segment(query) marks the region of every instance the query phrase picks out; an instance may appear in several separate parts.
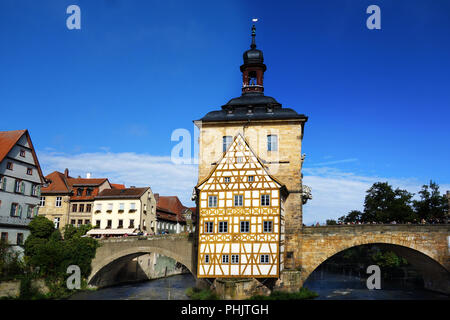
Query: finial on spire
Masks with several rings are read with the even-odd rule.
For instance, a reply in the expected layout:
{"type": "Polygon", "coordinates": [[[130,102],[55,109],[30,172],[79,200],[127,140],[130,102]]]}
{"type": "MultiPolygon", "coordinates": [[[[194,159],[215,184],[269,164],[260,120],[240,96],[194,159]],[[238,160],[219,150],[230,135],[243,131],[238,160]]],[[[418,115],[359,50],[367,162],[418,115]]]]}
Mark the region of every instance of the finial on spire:
{"type": "MultiPolygon", "coordinates": [[[[252,40],[251,47],[252,49],[256,48],[255,38],[256,34],[256,29],[255,24],[253,24],[252,29],[252,40]]],[[[253,22],[257,22],[258,20],[257,18],[253,18],[252,21],[253,22]]]]}

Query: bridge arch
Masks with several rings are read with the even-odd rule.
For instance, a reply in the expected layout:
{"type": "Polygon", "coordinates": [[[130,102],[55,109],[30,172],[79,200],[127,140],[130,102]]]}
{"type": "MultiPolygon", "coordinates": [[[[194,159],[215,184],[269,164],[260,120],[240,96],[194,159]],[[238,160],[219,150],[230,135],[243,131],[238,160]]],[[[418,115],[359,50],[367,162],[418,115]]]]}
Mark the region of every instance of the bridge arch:
{"type": "Polygon", "coordinates": [[[99,286],[99,277],[106,271],[116,269],[125,263],[130,261],[134,258],[151,253],[156,253],[173,259],[184,266],[195,276],[194,264],[193,245],[192,237],[184,236],[161,236],[144,240],[132,239],[119,239],[100,241],[100,246],[97,250],[96,255],[91,264],[91,272],[88,278],[88,284],[99,286]]]}
{"type": "Polygon", "coordinates": [[[398,255],[406,258],[423,276],[425,288],[450,294],[450,258],[447,240],[450,226],[437,227],[425,226],[377,226],[336,226],[334,227],[324,227],[304,228],[302,243],[302,257],[301,262],[303,282],[323,263],[340,252],[353,247],[375,244],[387,247],[398,255]]]}

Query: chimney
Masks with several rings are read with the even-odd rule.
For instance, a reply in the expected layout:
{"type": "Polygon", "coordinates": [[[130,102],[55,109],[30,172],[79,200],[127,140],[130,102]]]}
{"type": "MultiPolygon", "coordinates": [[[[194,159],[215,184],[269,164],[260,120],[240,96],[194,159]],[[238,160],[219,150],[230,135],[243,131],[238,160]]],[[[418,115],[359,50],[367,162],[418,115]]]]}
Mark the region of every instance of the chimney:
{"type": "Polygon", "coordinates": [[[86,174],[86,178],[89,179],[91,178],[91,173],[89,172],[87,173],[86,174]]]}
{"type": "Polygon", "coordinates": [[[67,179],[69,176],[69,171],[67,167],[64,172],[64,175],[67,179]]]}

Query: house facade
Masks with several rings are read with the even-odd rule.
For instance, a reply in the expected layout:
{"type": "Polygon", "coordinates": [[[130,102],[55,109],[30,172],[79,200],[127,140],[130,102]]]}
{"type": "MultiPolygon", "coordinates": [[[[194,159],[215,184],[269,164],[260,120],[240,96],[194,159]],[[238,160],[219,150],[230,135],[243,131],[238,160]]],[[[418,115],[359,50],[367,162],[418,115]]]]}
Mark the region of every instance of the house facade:
{"type": "Polygon", "coordinates": [[[150,187],[140,188],[131,187],[122,189],[106,189],[99,193],[95,198],[93,206],[92,219],[93,225],[95,229],[89,231],[88,234],[94,236],[110,235],[115,236],[119,236],[141,232],[151,234],[155,234],[156,230],[156,202],[155,197],[150,187]]]}
{"type": "Polygon", "coordinates": [[[243,137],[238,133],[222,158],[211,172],[209,176],[197,186],[200,212],[198,247],[198,277],[209,278],[249,277],[262,278],[279,277],[280,272],[283,268],[283,261],[285,224],[284,204],[287,193],[286,188],[274,178],[270,176],[261,161],[251,149],[243,137]]]}
{"type": "MultiPolygon", "coordinates": [[[[56,171],[46,176],[46,183],[42,189],[39,204],[39,214],[46,217],[53,222],[56,228],[63,229],[65,225],[70,224],[75,226],[92,224],[92,215],[94,199],[99,193],[106,189],[110,189],[114,187],[106,178],[92,178],[88,177],[84,178],[74,178],[69,175],[69,170],[65,169],[64,173],[56,171]]],[[[114,185],[119,187],[122,185],[114,185]]]]}
{"type": "Polygon", "coordinates": [[[304,157],[301,153],[302,142],[305,124],[308,118],[292,109],[283,107],[277,100],[264,94],[264,76],[267,68],[264,62],[263,51],[256,49],[256,31],[253,25],[251,46],[243,55],[241,96],[230,100],[218,110],[212,111],[194,122],[199,129],[199,151],[198,182],[194,194],[197,204],[199,221],[198,226],[199,256],[198,277],[276,277],[283,268],[293,268],[300,263],[300,254],[298,244],[302,223],[302,206],[306,199],[301,173],[304,157]],[[267,181],[262,186],[254,186],[258,176],[267,181]],[[266,234],[263,230],[270,230],[270,218],[272,231],[266,234]],[[237,183],[238,189],[230,188],[237,183]],[[249,173],[251,167],[253,172],[249,173]]]}
{"type": "Polygon", "coordinates": [[[38,214],[38,208],[41,189],[44,179],[28,130],[17,130],[0,132],[0,230],[1,240],[6,241],[17,249],[22,245],[29,234],[28,225],[32,218],[38,214]]]}
{"type": "Polygon", "coordinates": [[[157,206],[156,210],[157,218],[157,226],[156,224],[157,234],[166,234],[186,232],[193,232],[195,229],[195,221],[194,208],[190,208],[183,205],[177,196],[160,196],[159,194],[155,194],[157,206]]]}

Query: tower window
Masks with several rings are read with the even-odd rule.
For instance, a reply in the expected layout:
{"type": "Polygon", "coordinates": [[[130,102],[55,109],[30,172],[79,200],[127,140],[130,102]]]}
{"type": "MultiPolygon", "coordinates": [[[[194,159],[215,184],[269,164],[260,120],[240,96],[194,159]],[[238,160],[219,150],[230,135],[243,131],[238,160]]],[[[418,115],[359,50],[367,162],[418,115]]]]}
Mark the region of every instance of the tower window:
{"type": "Polygon", "coordinates": [[[224,177],[224,181],[225,183],[229,183],[230,181],[230,177],[224,177]]]}
{"type": "Polygon", "coordinates": [[[227,152],[226,151],[231,143],[232,141],[232,137],[230,136],[223,136],[223,152],[227,152]]]}
{"type": "Polygon", "coordinates": [[[254,176],[248,176],[248,182],[253,182],[254,180],[254,176]]]}
{"type": "Polygon", "coordinates": [[[257,75],[255,71],[253,71],[249,73],[249,85],[254,86],[252,85],[257,85],[257,75]]]}
{"type": "Polygon", "coordinates": [[[231,255],[231,263],[234,264],[238,264],[239,262],[239,255],[231,255]]]}
{"type": "Polygon", "coordinates": [[[278,144],[277,135],[268,135],[267,138],[267,150],[270,151],[278,151],[278,144]]]}
{"type": "Polygon", "coordinates": [[[205,264],[208,264],[210,260],[209,254],[206,254],[205,257],[205,264]]]}

